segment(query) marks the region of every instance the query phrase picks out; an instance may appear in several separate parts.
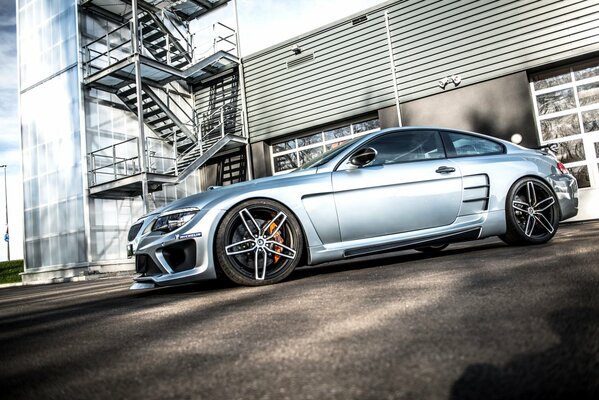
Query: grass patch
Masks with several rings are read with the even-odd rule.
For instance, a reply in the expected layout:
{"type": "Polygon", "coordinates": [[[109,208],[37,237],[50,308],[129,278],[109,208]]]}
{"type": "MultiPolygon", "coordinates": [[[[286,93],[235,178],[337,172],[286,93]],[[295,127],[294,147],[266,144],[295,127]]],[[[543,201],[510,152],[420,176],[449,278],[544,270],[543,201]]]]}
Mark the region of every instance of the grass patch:
{"type": "Polygon", "coordinates": [[[19,274],[23,272],[24,268],[23,260],[14,260],[10,261],[0,262],[0,284],[9,283],[14,283],[21,282],[21,277],[19,274]]]}

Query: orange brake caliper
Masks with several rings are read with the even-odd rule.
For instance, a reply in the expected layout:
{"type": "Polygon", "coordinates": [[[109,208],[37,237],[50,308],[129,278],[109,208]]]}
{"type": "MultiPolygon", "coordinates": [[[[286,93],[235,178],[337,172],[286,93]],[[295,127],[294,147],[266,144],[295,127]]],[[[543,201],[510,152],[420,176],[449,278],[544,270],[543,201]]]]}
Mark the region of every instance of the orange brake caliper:
{"type": "MultiPolygon", "coordinates": [[[[274,236],[273,239],[277,242],[281,244],[285,242],[281,235],[279,230],[274,236]]],[[[269,227],[269,234],[271,234],[276,230],[277,226],[274,222],[269,227]]],[[[274,246],[274,250],[277,252],[282,253],[283,249],[279,246],[274,246]]],[[[274,263],[276,263],[280,260],[281,256],[277,255],[274,255],[273,260],[274,258],[274,263]]]]}

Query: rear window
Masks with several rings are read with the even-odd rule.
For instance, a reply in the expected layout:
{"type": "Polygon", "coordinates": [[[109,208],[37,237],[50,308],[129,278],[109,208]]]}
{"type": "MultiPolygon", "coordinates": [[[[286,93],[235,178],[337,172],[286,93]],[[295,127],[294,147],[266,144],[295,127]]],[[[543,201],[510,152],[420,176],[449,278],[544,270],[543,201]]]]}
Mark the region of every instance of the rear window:
{"type": "Polygon", "coordinates": [[[453,151],[449,151],[449,157],[461,157],[486,155],[503,154],[504,152],[504,147],[500,144],[491,140],[475,136],[452,132],[447,132],[447,136],[453,147],[453,151]]]}

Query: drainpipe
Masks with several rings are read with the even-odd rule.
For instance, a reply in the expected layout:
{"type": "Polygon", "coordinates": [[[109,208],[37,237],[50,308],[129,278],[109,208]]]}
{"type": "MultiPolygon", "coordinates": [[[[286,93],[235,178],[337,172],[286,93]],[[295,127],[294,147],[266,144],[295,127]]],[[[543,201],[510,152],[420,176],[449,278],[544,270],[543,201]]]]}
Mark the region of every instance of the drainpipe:
{"type": "Polygon", "coordinates": [[[392,75],[393,85],[395,97],[398,120],[399,126],[403,126],[402,122],[400,104],[400,100],[398,88],[397,83],[397,78],[396,71],[395,62],[393,54],[393,49],[390,29],[389,22],[389,18],[388,11],[385,11],[385,19],[387,39],[391,71],[392,75]]]}

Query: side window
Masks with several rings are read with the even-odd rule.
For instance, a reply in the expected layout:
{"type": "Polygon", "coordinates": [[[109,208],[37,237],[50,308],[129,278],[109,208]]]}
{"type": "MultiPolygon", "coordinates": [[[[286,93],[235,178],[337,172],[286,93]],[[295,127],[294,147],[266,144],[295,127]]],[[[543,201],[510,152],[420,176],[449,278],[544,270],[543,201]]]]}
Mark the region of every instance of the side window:
{"type": "Polygon", "coordinates": [[[447,136],[450,142],[453,146],[453,150],[448,150],[448,156],[453,157],[502,154],[504,153],[504,149],[502,145],[490,140],[470,135],[452,132],[448,132],[447,136]]]}
{"type": "Polygon", "coordinates": [[[445,158],[445,154],[442,141],[438,132],[434,131],[404,131],[387,134],[379,137],[368,143],[366,146],[374,148],[377,152],[376,158],[371,165],[379,165],[435,159],[445,158]]]}

